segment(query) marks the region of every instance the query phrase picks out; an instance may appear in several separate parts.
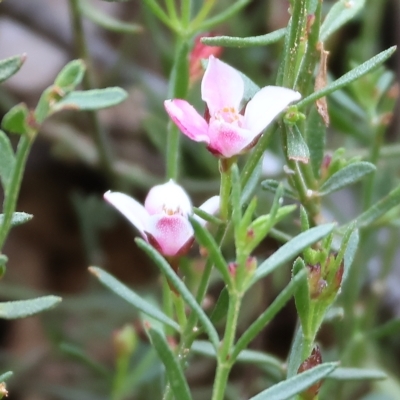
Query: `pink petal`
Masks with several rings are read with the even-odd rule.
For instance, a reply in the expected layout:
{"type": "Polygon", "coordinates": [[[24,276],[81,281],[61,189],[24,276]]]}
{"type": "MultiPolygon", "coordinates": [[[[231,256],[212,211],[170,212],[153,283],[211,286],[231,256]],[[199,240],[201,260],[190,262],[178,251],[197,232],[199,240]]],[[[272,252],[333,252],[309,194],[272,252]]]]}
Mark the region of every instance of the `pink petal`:
{"type": "Polygon", "coordinates": [[[164,106],[171,119],[186,136],[197,142],[204,142],[209,143],[208,133],[207,135],[208,128],[208,124],[193,107],[187,101],[178,99],[164,101],[164,106]]]}
{"type": "Polygon", "coordinates": [[[145,200],[145,208],[150,215],[172,212],[170,213],[178,213],[185,216],[192,214],[192,205],[189,197],[182,187],[177,185],[172,179],[165,184],[154,186],[149,192],[145,200]]]}
{"type": "Polygon", "coordinates": [[[146,227],[148,221],[149,215],[144,207],[139,203],[131,197],[125,194],[118,192],[113,192],[109,191],[104,194],[104,199],[112,205],[128,219],[138,230],[142,236],[146,237],[145,233],[146,227]]]}
{"type": "Polygon", "coordinates": [[[244,126],[255,134],[260,134],[276,116],[280,113],[291,103],[301,98],[301,94],[293,90],[287,88],[274,86],[266,86],[256,93],[254,97],[249,102],[246,107],[244,118],[244,126]]]}
{"type": "Polygon", "coordinates": [[[242,78],[238,72],[234,68],[210,55],[206,71],[203,78],[201,87],[202,99],[207,103],[211,116],[212,116],[218,111],[226,107],[231,107],[238,109],[244,93],[244,83],[242,78]]]}
{"type": "Polygon", "coordinates": [[[249,130],[241,128],[234,124],[232,124],[219,120],[215,120],[210,123],[209,129],[210,143],[208,147],[211,152],[227,158],[240,154],[245,147],[250,144],[257,135],[255,135],[249,130]]]}
{"type": "MultiPolygon", "coordinates": [[[[203,203],[199,208],[207,213],[211,215],[215,215],[219,210],[220,206],[220,196],[213,196],[203,203]]],[[[196,215],[194,215],[194,217],[198,222],[204,226],[205,225],[207,221],[203,219],[196,215]]]]}
{"type": "Polygon", "coordinates": [[[181,249],[193,236],[193,229],[187,218],[177,215],[168,216],[164,215],[155,215],[150,218],[148,229],[148,232],[157,243],[160,251],[164,256],[175,256],[181,249]]]}

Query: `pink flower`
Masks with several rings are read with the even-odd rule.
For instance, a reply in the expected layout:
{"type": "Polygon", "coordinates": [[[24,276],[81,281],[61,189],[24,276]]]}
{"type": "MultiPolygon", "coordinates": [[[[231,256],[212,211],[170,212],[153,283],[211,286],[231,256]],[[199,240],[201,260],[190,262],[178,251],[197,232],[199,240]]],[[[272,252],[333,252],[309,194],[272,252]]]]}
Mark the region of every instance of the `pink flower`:
{"type": "Polygon", "coordinates": [[[300,93],[283,87],[267,86],[258,91],[245,107],[244,114],[240,108],[244,93],[244,82],[239,72],[211,55],[201,84],[202,99],[207,103],[205,119],[187,101],[180,99],[166,100],[164,104],[167,112],[173,121],[186,136],[197,142],[205,142],[209,151],[218,156],[228,158],[246,151],[256,144],[261,133],[272,121],[278,115],[291,103],[301,98],[300,93]]]}
{"type": "MultiPolygon", "coordinates": [[[[190,199],[184,190],[172,180],[164,184],[155,186],[150,190],[145,200],[144,206],[129,196],[122,193],[109,191],[104,194],[104,198],[126,217],[137,229],[145,240],[153,246],[163,255],[169,257],[183,255],[188,251],[193,242],[193,229],[188,218],[192,213],[192,205],[190,199]]],[[[219,208],[219,196],[214,196],[207,200],[200,208],[208,213],[213,214],[217,212],[219,208]]],[[[196,216],[195,217],[200,223],[205,224],[204,220],[196,216]]]]}

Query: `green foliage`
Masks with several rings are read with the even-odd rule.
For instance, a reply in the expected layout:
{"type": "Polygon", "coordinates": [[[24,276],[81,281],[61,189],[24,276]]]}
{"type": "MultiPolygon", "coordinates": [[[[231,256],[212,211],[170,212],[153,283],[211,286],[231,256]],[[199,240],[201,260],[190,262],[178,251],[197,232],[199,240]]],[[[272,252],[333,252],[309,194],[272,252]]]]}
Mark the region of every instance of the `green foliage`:
{"type": "Polygon", "coordinates": [[[4,82],[5,81],[15,74],[22,66],[26,58],[26,57],[25,53],[24,55],[20,55],[11,57],[0,61],[0,83],[4,82]]]}
{"type": "Polygon", "coordinates": [[[13,319],[22,318],[36,314],[43,311],[55,307],[60,301],[61,303],[61,298],[56,296],[44,296],[36,299],[24,300],[5,302],[0,303],[0,318],[7,319],[13,319]]]}

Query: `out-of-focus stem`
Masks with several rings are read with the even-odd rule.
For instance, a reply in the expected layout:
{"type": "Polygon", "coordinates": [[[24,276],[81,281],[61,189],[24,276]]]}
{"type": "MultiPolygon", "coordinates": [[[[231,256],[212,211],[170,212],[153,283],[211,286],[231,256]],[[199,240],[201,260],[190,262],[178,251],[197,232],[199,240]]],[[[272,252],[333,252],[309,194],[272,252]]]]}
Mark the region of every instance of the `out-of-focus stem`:
{"type": "MultiPolygon", "coordinates": [[[[87,68],[82,84],[83,88],[86,90],[94,89],[95,85],[94,85],[90,58],[86,42],[79,4],[80,0],[69,0],[71,19],[77,56],[85,61],[87,68]]],[[[113,159],[110,142],[104,129],[99,120],[97,112],[92,111],[88,113],[92,127],[93,141],[94,139],[99,156],[100,165],[110,182],[115,182],[115,172],[113,168],[113,159]]]]}

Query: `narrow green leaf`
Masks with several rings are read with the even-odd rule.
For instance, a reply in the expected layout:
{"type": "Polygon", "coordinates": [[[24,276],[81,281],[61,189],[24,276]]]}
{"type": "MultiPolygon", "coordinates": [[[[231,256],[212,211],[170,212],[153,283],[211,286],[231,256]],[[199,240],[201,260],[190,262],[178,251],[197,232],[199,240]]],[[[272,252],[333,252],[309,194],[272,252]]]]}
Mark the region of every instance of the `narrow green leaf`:
{"type": "Polygon", "coordinates": [[[207,249],[209,257],[211,258],[215,266],[220,273],[224,279],[225,283],[231,282],[231,277],[228,270],[228,266],[223,256],[219,247],[212,236],[209,231],[202,226],[195,218],[191,218],[191,222],[195,233],[195,236],[199,244],[207,249]]]}
{"type": "Polygon", "coordinates": [[[339,0],[332,6],[327,15],[321,27],[320,34],[320,40],[324,42],[336,31],[354,17],[364,6],[366,0],[339,0]]]}
{"type": "Polygon", "coordinates": [[[334,230],[335,224],[325,224],[313,228],[300,234],[292,239],[281,247],[258,267],[250,284],[254,284],[255,282],[269,274],[277,268],[283,265],[298,255],[303,250],[321,239],[334,230]]]}
{"type": "Polygon", "coordinates": [[[180,332],[180,326],[174,321],[153,305],[145,300],[134,292],[134,291],[127,287],[105,271],[97,267],[90,267],[89,270],[101,283],[139,310],[160,322],[180,332]]]}
{"type": "Polygon", "coordinates": [[[145,328],[152,344],[156,350],[158,355],[165,367],[165,371],[170,385],[176,399],[183,400],[191,400],[192,398],[189,387],[180,363],[175,356],[168,343],[163,333],[157,329],[153,329],[152,327],[145,323],[145,328]]]}
{"type": "Polygon", "coordinates": [[[291,347],[287,363],[287,379],[292,377],[296,375],[299,367],[303,360],[302,356],[303,348],[303,334],[302,330],[301,325],[296,329],[294,336],[291,347]]]}
{"type": "MultiPolygon", "coordinates": [[[[307,337],[307,330],[309,326],[308,322],[311,315],[309,311],[310,307],[310,296],[308,282],[305,278],[294,295],[295,299],[296,309],[300,320],[303,331],[307,337]]],[[[302,258],[298,257],[295,261],[293,268],[293,277],[295,277],[299,274],[307,275],[307,268],[302,258]]]]}
{"type": "MultiPolygon", "coordinates": [[[[275,357],[265,353],[259,351],[247,350],[243,350],[237,358],[236,361],[238,363],[246,363],[258,365],[268,365],[273,367],[282,373],[284,369],[284,365],[280,360],[275,357]]],[[[211,343],[207,341],[198,340],[193,342],[191,349],[194,353],[206,356],[212,358],[216,359],[216,352],[211,343]]]]}
{"type": "Polygon", "coordinates": [[[342,381],[365,380],[382,380],[387,378],[387,376],[384,372],[377,370],[369,369],[353,368],[339,367],[326,377],[330,379],[342,381]]]}
{"type": "Polygon", "coordinates": [[[345,283],[350,269],[356,255],[357,249],[358,251],[359,238],[359,234],[358,230],[354,230],[350,236],[344,255],[344,269],[342,281],[342,285],[345,283]]]}
{"type": "Polygon", "coordinates": [[[263,161],[261,158],[249,179],[246,184],[242,190],[241,199],[241,205],[243,205],[250,201],[250,200],[254,193],[259,183],[260,178],[262,173],[262,167],[263,161]]]}
{"type": "Polygon", "coordinates": [[[309,115],[307,119],[306,134],[306,140],[308,147],[310,151],[310,157],[313,173],[316,178],[320,178],[320,171],[322,162],[324,157],[324,153],[326,140],[326,127],[322,119],[315,106],[313,106],[310,111],[309,115]]]}
{"type": "Polygon", "coordinates": [[[70,92],[75,89],[76,86],[80,84],[82,80],[85,73],[86,68],[85,64],[83,60],[77,59],[79,60],[74,60],[65,65],[63,69],[59,73],[55,79],[54,84],[63,90],[65,94],[70,92]]]}
{"type": "Polygon", "coordinates": [[[273,386],[253,397],[249,400],[285,400],[289,399],[293,396],[300,393],[327,376],[334,371],[338,364],[336,363],[325,363],[320,365],[279,383],[273,386]]]}
{"type": "Polygon", "coordinates": [[[367,334],[368,338],[379,339],[380,339],[387,336],[398,335],[398,334],[400,330],[400,318],[396,318],[389,321],[375,328],[369,332],[367,334]]]}
{"type": "Polygon", "coordinates": [[[323,88],[313,93],[302,100],[296,104],[299,109],[308,105],[312,103],[318,99],[328,95],[333,92],[342,88],[348,85],[361,77],[365,75],[385,62],[396,50],[396,46],[393,46],[370,59],[359,66],[353,69],[336,80],[330,83],[323,88]]]}
{"type": "Polygon", "coordinates": [[[168,98],[185,98],[187,94],[189,83],[189,67],[188,63],[189,51],[189,46],[187,41],[183,41],[177,49],[176,51],[174,63],[171,72],[169,81],[168,94],[168,98]]]}
{"type": "Polygon", "coordinates": [[[20,103],[9,110],[4,116],[2,122],[2,128],[7,131],[14,133],[21,134],[28,134],[31,130],[27,123],[28,118],[29,114],[29,111],[27,107],[24,103],[20,103]]]}
{"type": "Polygon", "coordinates": [[[34,299],[24,300],[6,302],[0,303],[0,318],[7,319],[14,319],[27,317],[38,313],[45,310],[52,308],[58,304],[62,299],[56,296],[45,296],[34,299]]]}
{"type": "Polygon", "coordinates": [[[13,374],[12,370],[7,372],[0,375],[0,382],[4,382],[9,379],[10,379],[13,374]]]}
{"type": "Polygon", "coordinates": [[[96,89],[84,91],[73,91],[64,97],[53,106],[53,111],[59,111],[67,109],[74,110],[97,110],[114,106],[124,101],[127,97],[126,91],[118,87],[111,87],[103,89],[96,89]]]}
{"type": "MultiPolygon", "coordinates": [[[[7,193],[15,163],[15,159],[14,152],[12,148],[11,143],[8,137],[4,132],[0,130],[0,179],[2,183],[3,187],[5,193],[7,193]]],[[[1,219],[0,224],[1,226],[1,219]]]]}
{"type": "MultiPolygon", "coordinates": [[[[380,200],[359,216],[355,221],[355,228],[362,228],[370,226],[374,222],[390,210],[400,204],[400,185],[394,189],[386,196],[380,200]]],[[[345,226],[353,223],[351,222],[345,226]]]]}
{"type": "Polygon", "coordinates": [[[277,42],[285,36],[286,28],[283,28],[278,30],[262,35],[251,37],[244,37],[246,38],[236,37],[223,36],[213,37],[205,37],[201,39],[201,42],[209,46],[237,47],[241,48],[257,46],[266,46],[277,42]]]}
{"type": "Polygon", "coordinates": [[[310,158],[310,153],[307,145],[300,131],[296,125],[287,125],[287,155],[290,160],[298,161],[307,164],[310,158]]]}
{"type": "Polygon", "coordinates": [[[345,187],[355,183],[362,179],[365,176],[375,171],[376,167],[372,164],[368,162],[361,161],[352,163],[346,166],[334,174],[326,181],[322,185],[319,190],[319,195],[324,196],[333,192],[340,190],[345,187]]]}
{"type": "Polygon", "coordinates": [[[0,83],[4,82],[6,80],[16,73],[21,67],[26,59],[26,55],[24,54],[22,55],[14,56],[0,61],[0,83]]]}
{"type": "Polygon", "coordinates": [[[231,355],[232,359],[238,357],[241,353],[261,331],[275,316],[284,306],[298,289],[300,285],[302,285],[306,279],[306,271],[301,271],[293,277],[288,285],[282,290],[274,301],[249,327],[241,336],[235,346],[231,355]]]}
{"type": "Polygon", "coordinates": [[[224,221],[213,215],[209,214],[203,210],[199,208],[195,207],[193,207],[193,211],[195,215],[208,222],[218,225],[220,225],[224,223],[224,221]]]}
{"type": "Polygon", "coordinates": [[[214,324],[218,322],[223,319],[227,315],[227,311],[229,306],[229,293],[227,289],[227,287],[224,287],[221,292],[219,296],[216,304],[210,316],[210,319],[214,324]]]}
{"type": "MultiPolygon", "coordinates": [[[[280,184],[281,183],[277,181],[272,179],[268,179],[261,182],[261,186],[263,189],[267,191],[275,194],[280,184]]],[[[284,187],[283,194],[284,197],[290,198],[296,200],[297,200],[297,197],[295,193],[290,188],[286,187],[284,187]]]]}
{"type": "Polygon", "coordinates": [[[107,30],[114,32],[121,33],[134,34],[142,32],[143,28],[137,24],[124,22],[116,19],[107,14],[100,11],[98,7],[91,6],[89,2],[83,1],[85,2],[80,2],[80,9],[83,15],[94,23],[107,30]]]}
{"type": "Polygon", "coordinates": [[[150,245],[141,238],[137,238],[136,241],[137,245],[149,255],[175,288],[181,295],[192,311],[196,314],[204,329],[208,335],[215,348],[218,348],[219,344],[219,339],[217,331],[201,307],[186,286],[165,259],[150,245]]]}

